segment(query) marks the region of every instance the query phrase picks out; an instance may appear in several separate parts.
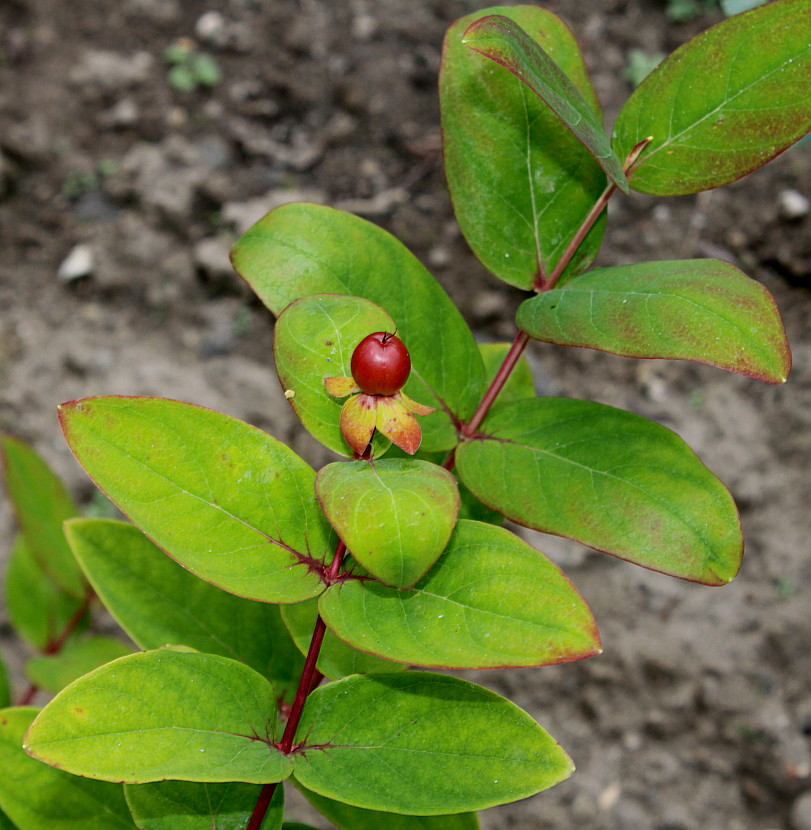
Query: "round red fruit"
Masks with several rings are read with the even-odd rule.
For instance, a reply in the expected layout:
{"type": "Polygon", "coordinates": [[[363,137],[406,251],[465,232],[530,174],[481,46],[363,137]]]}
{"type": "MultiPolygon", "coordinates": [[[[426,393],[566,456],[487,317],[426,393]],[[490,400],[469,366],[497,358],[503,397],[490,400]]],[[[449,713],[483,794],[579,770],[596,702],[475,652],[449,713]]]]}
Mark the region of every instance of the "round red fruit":
{"type": "Polygon", "coordinates": [[[404,386],[409,376],[411,368],[410,356],[405,345],[396,335],[385,332],[376,332],[364,338],[354,350],[351,360],[351,374],[363,393],[374,395],[393,395],[404,386]]]}

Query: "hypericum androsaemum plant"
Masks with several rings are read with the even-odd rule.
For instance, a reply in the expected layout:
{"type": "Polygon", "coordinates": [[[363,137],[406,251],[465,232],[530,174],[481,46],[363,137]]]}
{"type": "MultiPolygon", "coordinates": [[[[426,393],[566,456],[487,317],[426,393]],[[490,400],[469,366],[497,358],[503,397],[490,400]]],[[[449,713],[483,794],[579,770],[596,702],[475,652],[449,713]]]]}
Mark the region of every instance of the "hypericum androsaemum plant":
{"type": "MultiPolygon", "coordinates": [[[[502,519],[566,537],[651,569],[708,585],[723,585],[737,574],[743,550],[739,518],[729,491],[673,432],[638,415],[584,400],[536,397],[522,352],[530,339],[640,357],[697,360],[775,384],[785,381],[791,357],[779,315],[766,289],[720,260],[662,261],[588,270],[603,237],[606,204],[617,190],[666,195],[694,193],[740,178],[786,148],[809,130],[809,0],[778,0],[713,27],[673,53],[632,93],[608,140],[579,49],[567,27],[549,11],[525,5],[490,9],[455,22],[446,37],[440,83],[446,171],[458,221],[477,257],[498,278],[529,293],[517,312],[518,333],[511,345],[480,346],[437,282],[395,238],[358,217],[312,204],[289,204],[272,211],[236,242],[233,264],[276,316],[275,361],[286,396],[308,431],[345,460],[315,471],[274,437],[226,415],[169,399],[90,397],[58,407],[65,438],[84,469],[135,524],[71,517],[64,532],[84,575],[73,567],[56,533],[49,552],[32,546],[30,558],[75,605],[92,589],[143,651],[107,663],[68,685],[41,711],[14,707],[0,713],[0,761],[4,768],[0,807],[19,828],[62,828],[79,812],[91,826],[167,829],[283,827],[283,780],[290,780],[331,821],[344,830],[469,830],[478,826],[475,811],[535,794],[571,775],[573,763],[544,729],[508,700],[464,680],[426,669],[531,667],[576,660],[601,651],[593,614],[564,574],[542,554],[499,525],[502,519]],[[405,346],[377,367],[373,351],[395,346],[405,346]]],[[[26,510],[18,503],[25,544],[33,544],[26,510]]]]}

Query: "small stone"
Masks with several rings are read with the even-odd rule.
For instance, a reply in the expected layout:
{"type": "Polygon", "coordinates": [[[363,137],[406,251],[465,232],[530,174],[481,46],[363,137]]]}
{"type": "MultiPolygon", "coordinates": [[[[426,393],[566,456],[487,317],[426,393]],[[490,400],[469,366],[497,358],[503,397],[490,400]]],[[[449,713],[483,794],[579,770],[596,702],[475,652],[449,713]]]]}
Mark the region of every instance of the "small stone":
{"type": "Polygon", "coordinates": [[[149,52],[141,51],[128,55],[112,51],[91,49],[85,52],[80,62],[71,71],[69,76],[72,83],[88,92],[97,93],[119,92],[137,85],[147,80],[154,63],[154,58],[149,52]]]}
{"type": "Polygon", "coordinates": [[[208,11],[201,16],[197,21],[195,25],[195,33],[201,41],[216,45],[220,45],[226,33],[226,22],[224,17],[219,11],[208,11]]]}
{"type": "Polygon", "coordinates": [[[785,189],[778,195],[778,202],[781,215],[788,220],[794,220],[799,219],[808,214],[811,209],[811,201],[804,195],[798,191],[793,189],[785,189]]]}
{"type": "Polygon", "coordinates": [[[351,30],[353,38],[360,41],[367,41],[371,39],[379,28],[376,19],[367,13],[360,13],[353,18],[351,30]]]}
{"type": "Polygon", "coordinates": [[[196,267],[208,277],[215,280],[233,276],[233,270],[229,258],[229,242],[218,237],[206,237],[195,244],[193,254],[196,267]]]}
{"type": "Polygon", "coordinates": [[[140,111],[136,102],[131,98],[123,98],[118,101],[112,107],[101,113],[99,120],[102,127],[115,129],[131,127],[136,124],[140,116],[140,111]]]}
{"type": "Polygon", "coordinates": [[[811,830],[811,791],[807,791],[798,797],[793,803],[790,814],[790,825],[793,830],[811,830]]]}
{"type": "Polygon", "coordinates": [[[59,266],[57,273],[57,277],[61,282],[69,283],[90,275],[93,271],[94,263],[93,251],[89,245],[81,243],[75,246],[59,266]]]}

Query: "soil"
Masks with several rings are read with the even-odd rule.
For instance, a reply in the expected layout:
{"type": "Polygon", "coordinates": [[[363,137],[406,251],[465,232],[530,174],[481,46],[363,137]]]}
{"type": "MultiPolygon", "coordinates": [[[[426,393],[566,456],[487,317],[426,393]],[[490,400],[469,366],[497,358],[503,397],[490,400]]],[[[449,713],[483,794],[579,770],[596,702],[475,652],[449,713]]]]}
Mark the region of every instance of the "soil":
{"type": "MultiPolygon", "coordinates": [[[[319,466],[327,456],[299,427],[278,386],[271,360],[272,318],[228,268],[227,249],[244,227],[284,199],[320,201],[357,212],[397,234],[436,274],[482,339],[511,339],[518,295],[486,274],[466,247],[450,211],[441,164],[436,81],[442,36],[450,21],[476,8],[470,0],[119,0],[4,0],[0,9],[0,427],[33,442],[85,503],[93,490],[63,445],[53,410],[59,401],[105,392],[176,397],[228,412],[265,428],[319,466]],[[215,88],[180,93],[169,85],[162,51],[181,37],[190,37],[215,58],[224,76],[215,88]]],[[[482,814],[482,827],[602,830],[806,830],[811,827],[811,575],[808,471],[811,467],[811,216],[791,207],[811,180],[811,154],[806,143],[739,183],[697,196],[666,200],[636,195],[613,203],[601,264],[710,255],[731,259],[776,294],[794,351],[791,382],[778,388],[695,364],[622,359],[591,351],[535,345],[529,351],[540,392],[596,399],[650,416],[680,433],[732,490],[741,509],[748,546],[741,575],[727,588],[713,589],[669,579],[561,540],[532,534],[533,541],[562,565],[594,608],[604,641],[604,655],[564,667],[467,675],[511,697],[555,735],[579,765],[573,778],[541,796],[482,814]]],[[[655,0],[560,1],[547,4],[569,22],[583,47],[610,125],[630,90],[622,74],[630,48],[665,53],[720,18],[715,11],[676,25],[655,0]]],[[[3,646],[21,687],[21,651],[4,625],[3,646]]],[[[0,500],[0,545],[7,551],[13,531],[9,505],[0,500]]]]}

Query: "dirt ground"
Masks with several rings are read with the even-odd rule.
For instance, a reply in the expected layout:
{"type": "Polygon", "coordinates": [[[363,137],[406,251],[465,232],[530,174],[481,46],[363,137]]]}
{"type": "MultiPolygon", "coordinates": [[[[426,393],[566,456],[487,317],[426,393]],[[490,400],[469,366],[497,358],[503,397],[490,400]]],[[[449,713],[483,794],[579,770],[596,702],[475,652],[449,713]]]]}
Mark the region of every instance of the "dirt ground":
{"type": "MultiPolygon", "coordinates": [[[[228,412],[269,430],[318,466],[327,456],[300,428],[281,394],[271,361],[272,318],[229,269],[226,252],[241,230],[275,205],[292,198],[319,201],[356,212],[397,234],[436,274],[482,339],[511,339],[518,294],[487,275],[467,249],[452,216],[442,174],[436,82],[442,36],[450,21],[477,8],[471,0],[70,0],[0,0],[0,429],[32,441],[86,502],[93,489],[72,461],[56,426],[56,403],[100,393],[150,394],[184,399],[228,412]],[[223,78],[214,89],[180,93],[170,87],[162,52],[179,37],[191,37],[218,62],[223,78]]],[[[811,486],[811,224],[806,197],[811,179],[811,146],[805,143],[742,182],[698,196],[664,200],[636,195],[613,203],[601,264],[710,255],[730,259],[776,294],[792,344],[795,364],[789,384],[777,388],[695,364],[626,360],[594,352],[535,344],[529,352],[540,392],[592,398],[649,416],[678,431],[733,491],[741,510],[748,545],[742,573],[728,588],[711,589],[670,579],[538,533],[532,540],[561,564],[596,611],[606,653],[581,663],[538,670],[466,674],[514,699],[555,735],[579,765],[573,778],[541,796],[481,814],[485,830],[811,830],[811,486]]],[[[665,53],[721,17],[716,11],[676,25],[656,0],[559,1],[546,4],[569,22],[584,49],[610,125],[631,89],[622,74],[630,48],[665,53]]],[[[0,548],[7,550],[13,530],[9,506],[0,499],[0,548]]],[[[2,649],[18,672],[23,655],[4,623],[2,649]]]]}

